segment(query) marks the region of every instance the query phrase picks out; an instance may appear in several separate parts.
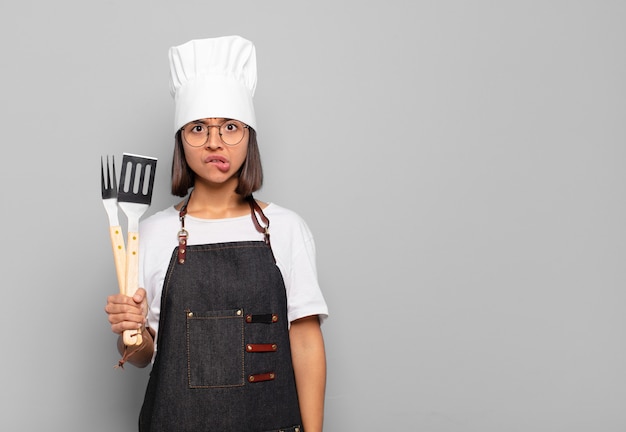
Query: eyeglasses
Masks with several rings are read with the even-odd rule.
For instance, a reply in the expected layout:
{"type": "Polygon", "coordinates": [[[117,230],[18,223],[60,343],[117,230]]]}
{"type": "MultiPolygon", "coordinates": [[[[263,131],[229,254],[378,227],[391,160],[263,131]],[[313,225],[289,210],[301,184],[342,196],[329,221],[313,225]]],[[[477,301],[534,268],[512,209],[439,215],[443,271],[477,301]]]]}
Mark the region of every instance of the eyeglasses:
{"type": "Polygon", "coordinates": [[[198,121],[191,122],[185,125],[180,129],[184,140],[187,144],[193,147],[200,147],[206,145],[209,140],[209,136],[210,128],[217,128],[221,141],[228,146],[234,146],[240,143],[243,139],[245,135],[245,130],[250,127],[237,120],[229,119],[218,125],[208,125],[202,122],[198,121]]]}

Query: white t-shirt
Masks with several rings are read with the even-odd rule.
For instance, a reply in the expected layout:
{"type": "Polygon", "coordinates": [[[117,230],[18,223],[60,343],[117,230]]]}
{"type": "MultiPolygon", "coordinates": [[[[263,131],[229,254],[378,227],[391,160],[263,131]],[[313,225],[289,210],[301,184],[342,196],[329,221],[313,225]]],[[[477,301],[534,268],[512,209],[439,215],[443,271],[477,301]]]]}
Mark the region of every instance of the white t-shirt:
{"type": "MultiPolygon", "coordinates": [[[[315,246],[312,234],[303,219],[293,211],[271,203],[263,210],[270,222],[269,228],[272,250],[285,283],[289,321],[317,314],[322,322],[328,315],[328,309],[317,280],[315,253],[315,246]]],[[[178,211],[172,206],[141,221],[139,235],[140,252],[139,275],[139,286],[146,288],[149,307],[148,326],[158,332],[162,287],[173,251],[178,245],[178,233],[181,227],[178,211]]],[[[188,232],[188,245],[196,245],[227,242],[263,240],[264,236],[256,230],[250,214],[245,216],[223,219],[200,219],[189,215],[185,216],[185,228],[188,232]]]]}

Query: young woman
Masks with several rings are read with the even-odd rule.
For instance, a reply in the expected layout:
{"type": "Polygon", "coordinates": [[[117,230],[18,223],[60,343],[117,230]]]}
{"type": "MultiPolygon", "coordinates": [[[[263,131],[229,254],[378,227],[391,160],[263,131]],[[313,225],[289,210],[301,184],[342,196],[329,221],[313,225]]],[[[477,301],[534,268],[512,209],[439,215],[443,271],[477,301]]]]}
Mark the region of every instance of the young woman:
{"type": "Polygon", "coordinates": [[[142,221],[140,234],[140,288],[134,296],[110,295],[105,308],[113,332],[120,335],[126,330],[142,331],[142,345],[126,347],[120,336],[118,348],[125,361],[141,368],[153,364],[139,421],[139,431],[322,431],[326,369],[324,345],[320,324],[327,315],[327,307],[317,281],[314,240],[305,222],[295,213],[280,206],[255,200],[252,194],[261,187],[263,176],[256,136],[256,122],[252,99],[256,85],[256,53],[252,42],[236,36],[191,41],[170,49],[171,87],[175,102],[175,145],[172,172],[172,194],[185,198],[177,206],[165,209],[142,221]]]}

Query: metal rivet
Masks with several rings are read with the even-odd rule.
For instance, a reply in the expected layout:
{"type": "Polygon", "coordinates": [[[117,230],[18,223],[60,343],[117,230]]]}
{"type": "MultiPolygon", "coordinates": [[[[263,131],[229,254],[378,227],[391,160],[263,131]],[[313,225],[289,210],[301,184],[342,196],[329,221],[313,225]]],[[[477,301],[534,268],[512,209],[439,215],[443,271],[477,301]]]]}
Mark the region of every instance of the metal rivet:
{"type": "Polygon", "coordinates": [[[193,312],[188,312],[188,317],[193,317],[193,312]]]}
{"type": "Polygon", "coordinates": [[[254,376],[249,376],[248,380],[250,381],[248,382],[253,382],[255,380],[254,376]]]}
{"type": "Polygon", "coordinates": [[[252,347],[251,345],[247,345],[246,347],[247,351],[252,351],[252,347]]]}
{"type": "Polygon", "coordinates": [[[273,351],[277,350],[277,345],[276,344],[272,344],[272,350],[275,350],[273,351]]]}
{"type": "Polygon", "coordinates": [[[237,316],[241,316],[242,314],[242,310],[237,310],[236,314],[237,316]]]}
{"type": "Polygon", "coordinates": [[[180,259],[179,262],[181,264],[182,264],[186,261],[184,259],[180,259]]]}
{"type": "Polygon", "coordinates": [[[275,376],[274,373],[270,373],[269,375],[271,379],[274,379],[275,376]]]}

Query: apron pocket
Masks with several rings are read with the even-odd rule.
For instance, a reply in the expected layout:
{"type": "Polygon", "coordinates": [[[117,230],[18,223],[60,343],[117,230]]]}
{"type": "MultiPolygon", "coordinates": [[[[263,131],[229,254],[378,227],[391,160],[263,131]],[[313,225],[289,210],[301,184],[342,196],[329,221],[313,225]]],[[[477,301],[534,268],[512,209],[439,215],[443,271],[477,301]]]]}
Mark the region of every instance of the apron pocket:
{"type": "Polygon", "coordinates": [[[200,313],[186,310],[186,324],[188,371],[188,388],[232,387],[244,385],[244,318],[242,309],[232,309],[234,310],[213,311],[200,313]]]}

